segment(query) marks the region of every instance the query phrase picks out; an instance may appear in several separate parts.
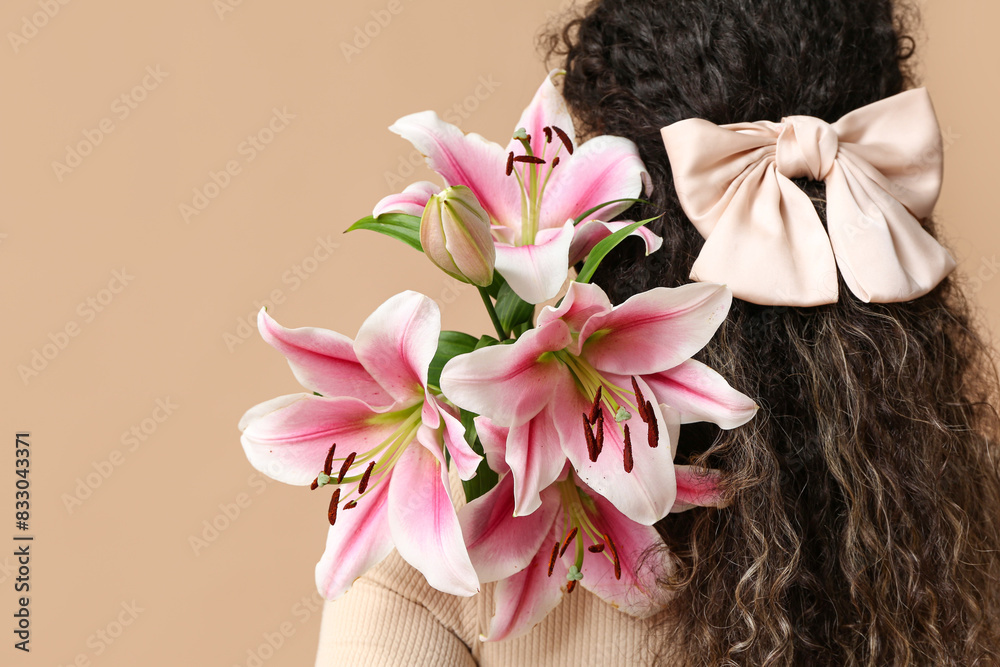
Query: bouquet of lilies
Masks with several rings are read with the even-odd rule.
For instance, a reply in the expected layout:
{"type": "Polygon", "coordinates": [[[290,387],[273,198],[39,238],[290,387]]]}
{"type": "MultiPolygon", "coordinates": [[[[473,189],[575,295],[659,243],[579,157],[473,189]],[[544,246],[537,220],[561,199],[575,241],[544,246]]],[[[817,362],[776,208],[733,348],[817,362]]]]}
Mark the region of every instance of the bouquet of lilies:
{"type": "Polygon", "coordinates": [[[707,421],[731,429],[751,419],[758,407],[709,367],[690,358],[706,345],[726,316],[733,296],[725,286],[702,283],[649,290],[615,306],[590,280],[603,258],[627,236],[639,236],[650,254],[662,241],[643,226],[650,221],[613,221],[652,187],[635,145],[622,137],[598,136],[579,144],[553,72],[544,80],[506,147],[461,131],[429,111],[402,117],[389,129],[413,143],[446,186],[421,181],[379,201],[372,214],[349,228],[373,230],[397,238],[423,253],[450,276],[478,287],[495,331],[481,336],[441,330],[439,308],[430,298],[408,290],[387,300],[363,323],[354,340],[325,328],[283,328],[262,309],[257,323],[262,337],[283,354],[306,392],[272,399],[249,410],[240,422],[242,445],[251,464],[280,481],[330,493],[328,542],[316,569],[317,588],[329,600],[342,596],[356,579],[395,550],[436,589],[459,596],[474,596],[484,583],[495,582],[495,608],[485,640],[500,640],[526,632],[580,585],[629,614],[645,617],[662,606],[656,582],[670,567],[654,525],[669,513],[722,503],[716,472],[673,463],[681,423],[707,421]],[[461,478],[465,499],[453,497],[450,475],[461,478]]]}

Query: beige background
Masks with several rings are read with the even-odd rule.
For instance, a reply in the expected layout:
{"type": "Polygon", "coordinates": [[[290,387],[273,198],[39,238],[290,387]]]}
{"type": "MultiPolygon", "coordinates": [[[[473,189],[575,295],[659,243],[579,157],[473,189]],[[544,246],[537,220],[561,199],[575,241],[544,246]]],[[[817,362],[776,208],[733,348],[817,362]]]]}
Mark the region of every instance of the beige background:
{"type": "MultiPolygon", "coordinates": [[[[322,325],[353,336],[359,324],[382,300],[407,287],[438,299],[448,328],[480,326],[477,296],[451,284],[416,252],[371,233],[340,234],[381,197],[425,175],[409,145],[385,129],[396,117],[427,108],[450,113],[465,128],[502,142],[546,71],[532,43],[538,27],[567,1],[525,0],[472,4],[455,0],[382,0],[283,3],[248,0],[175,0],[170,2],[10,0],[0,10],[2,104],[0,114],[0,282],[3,286],[2,448],[0,486],[0,663],[43,665],[303,665],[312,661],[320,621],[311,572],[324,546],[326,497],[264,481],[244,460],[235,424],[244,410],[260,400],[299,390],[282,358],[242,324],[266,299],[286,326],[322,325]],[[16,430],[32,432],[32,653],[13,651],[13,449],[16,430]],[[195,188],[215,197],[186,221],[180,205],[194,206],[195,188]],[[75,161],[66,148],[81,143],[88,154],[75,161]],[[34,359],[39,373],[22,378],[34,359]],[[259,135],[261,150],[245,142],[259,135]]],[[[998,57],[995,45],[1000,5],[964,0],[924,5],[926,42],[920,50],[948,143],[948,176],[939,216],[992,331],[1000,331],[1000,228],[997,224],[998,57]]]]}

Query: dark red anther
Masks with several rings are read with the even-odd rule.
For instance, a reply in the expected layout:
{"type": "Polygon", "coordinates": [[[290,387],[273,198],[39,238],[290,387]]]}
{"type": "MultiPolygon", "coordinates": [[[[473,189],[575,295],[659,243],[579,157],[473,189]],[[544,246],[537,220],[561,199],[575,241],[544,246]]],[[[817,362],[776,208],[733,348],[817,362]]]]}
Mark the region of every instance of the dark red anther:
{"type": "Polygon", "coordinates": [[[515,156],[513,159],[514,162],[517,162],[533,164],[544,164],[547,162],[540,157],[527,155],[523,155],[519,156],[515,156]]]}
{"type": "Polygon", "coordinates": [[[317,478],[313,480],[310,486],[311,491],[312,490],[316,490],[318,487],[318,476],[317,478]]]}
{"type": "Polygon", "coordinates": [[[631,376],[632,385],[636,399],[636,406],[639,413],[640,417],[644,422],[648,422],[650,418],[650,413],[647,409],[647,402],[644,398],[639,387],[635,376],[631,376]]]}
{"type": "Polygon", "coordinates": [[[624,440],[624,469],[626,473],[631,473],[634,464],[633,459],[632,446],[628,424],[623,424],[624,440]]]}
{"type": "Polygon", "coordinates": [[[511,151],[508,156],[506,167],[506,175],[508,176],[512,175],[514,158],[514,153],[511,151]]]}
{"type": "Polygon", "coordinates": [[[334,492],[332,496],[328,511],[328,519],[331,526],[335,525],[337,517],[337,513],[341,492],[339,486],[334,492]]]}
{"type": "Polygon", "coordinates": [[[358,504],[356,500],[352,500],[345,503],[343,509],[346,510],[354,509],[357,505],[358,504]]]}
{"type": "Polygon", "coordinates": [[[353,464],[356,456],[356,452],[351,452],[348,456],[343,463],[338,476],[337,480],[337,484],[341,483],[348,472],[350,468],[353,464]]]}
{"type": "Polygon", "coordinates": [[[336,443],[334,443],[329,450],[324,463],[323,472],[329,477],[332,473],[332,466],[336,448],[336,443]]]}
{"type": "Polygon", "coordinates": [[[602,400],[602,386],[599,386],[594,398],[591,411],[589,417],[589,422],[592,424],[596,423],[598,417],[602,412],[601,402],[602,400]]]}
{"type": "Polygon", "coordinates": [[[596,440],[595,444],[596,456],[600,455],[603,449],[604,439],[604,418],[603,413],[598,415],[596,427],[596,440]]]}
{"type": "Polygon", "coordinates": [[[589,457],[592,462],[596,462],[598,456],[596,441],[586,414],[583,414],[583,425],[589,457]]]}
{"type": "Polygon", "coordinates": [[[359,484],[358,491],[359,494],[364,494],[368,486],[371,475],[375,466],[375,462],[376,461],[372,460],[365,471],[359,484]]]}
{"type": "Polygon", "coordinates": [[[566,147],[569,154],[572,155],[574,151],[573,143],[568,136],[563,130],[556,126],[552,126],[552,129],[566,147]]]}
{"type": "Polygon", "coordinates": [[[547,126],[543,128],[543,132],[545,136],[546,140],[546,143],[551,143],[552,139],[552,128],[547,126]]]}
{"type": "Polygon", "coordinates": [[[605,541],[610,549],[613,559],[614,565],[614,569],[616,580],[620,580],[621,576],[621,564],[616,546],[609,535],[605,533],[604,537],[605,541]]]}
{"type": "Polygon", "coordinates": [[[556,560],[558,556],[559,548],[560,545],[558,541],[556,541],[553,547],[550,557],[547,574],[550,578],[553,572],[556,560]]]}
{"type": "Polygon", "coordinates": [[[577,535],[578,527],[574,526],[567,534],[563,542],[563,545],[559,553],[559,557],[562,557],[569,546],[577,535]]]}
{"type": "Polygon", "coordinates": [[[602,543],[598,544],[595,544],[589,547],[588,546],[588,551],[592,553],[602,553],[605,549],[606,545],[602,543]]]}
{"type": "Polygon", "coordinates": [[[553,169],[559,165],[560,161],[560,157],[556,156],[553,160],[551,164],[551,168],[553,169]]]}
{"type": "Polygon", "coordinates": [[[567,594],[571,593],[574,591],[577,584],[577,580],[573,579],[568,582],[567,587],[567,594]]]}
{"type": "Polygon", "coordinates": [[[650,447],[654,448],[658,447],[659,436],[657,423],[654,417],[648,423],[648,442],[650,447]]]}

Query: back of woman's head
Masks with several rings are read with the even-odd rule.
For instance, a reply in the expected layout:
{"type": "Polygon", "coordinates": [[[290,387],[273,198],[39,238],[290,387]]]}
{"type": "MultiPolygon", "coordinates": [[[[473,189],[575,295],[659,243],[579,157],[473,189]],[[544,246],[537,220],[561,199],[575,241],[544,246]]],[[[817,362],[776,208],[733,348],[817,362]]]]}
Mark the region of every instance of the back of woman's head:
{"type": "MultiPolygon", "coordinates": [[[[809,308],[768,307],[735,300],[729,319],[702,358],[762,406],[753,423],[730,432],[696,424],[683,428],[680,458],[726,471],[730,507],[669,516],[659,527],[678,567],[665,585],[675,590],[671,619],[663,626],[671,664],[818,665],[997,665],[1000,617],[1000,516],[996,376],[989,352],[970,324],[969,307],[953,276],[925,296],[903,303],[861,303],[841,282],[839,303],[809,308]]],[[[654,181],[651,203],[635,207],[628,216],[639,220],[662,214],[652,227],[665,238],[662,251],[644,258],[638,246],[624,245],[608,259],[597,278],[617,302],[652,286],[685,284],[704,240],[685,215],[677,199],[659,129],[692,116],[722,124],[808,114],[832,122],[853,110],[902,91],[910,82],[907,64],[914,42],[902,34],[900,11],[885,0],[596,0],[550,38],[551,53],[565,56],[564,94],[584,133],[622,135],[635,141],[654,181]]],[[[826,214],[822,183],[797,181],[814,201],[822,218],[826,214]]]]}

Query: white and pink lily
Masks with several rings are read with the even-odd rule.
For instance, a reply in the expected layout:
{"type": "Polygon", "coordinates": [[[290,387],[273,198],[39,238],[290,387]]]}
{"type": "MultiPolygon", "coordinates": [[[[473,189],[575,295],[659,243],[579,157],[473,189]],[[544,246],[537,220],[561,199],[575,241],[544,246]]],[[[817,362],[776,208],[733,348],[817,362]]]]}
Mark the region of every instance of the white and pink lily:
{"type": "MultiPolygon", "coordinates": [[[[494,593],[494,609],[484,641],[510,639],[528,631],[558,605],[564,594],[572,593],[578,584],[630,615],[644,618],[658,611],[666,601],[657,580],[669,572],[670,563],[656,529],[630,520],[599,494],[593,492],[566,469],[555,483],[542,491],[540,508],[527,516],[514,516],[513,478],[503,458],[509,431],[480,416],[476,422],[490,465],[505,475],[496,487],[460,510],[459,517],[472,560],[482,583],[498,581],[494,593]]],[[[679,465],[677,501],[670,511],[678,512],[696,506],[719,506],[723,502],[713,473],[679,465]]]]}
{"type": "MultiPolygon", "coordinates": [[[[627,209],[632,202],[607,203],[636,197],[651,190],[651,181],[634,143],[622,137],[598,136],[576,146],[573,122],[564,101],[552,80],[561,73],[554,71],[547,77],[520,118],[515,134],[506,148],[477,134],[465,134],[430,110],[402,117],[389,128],[412,143],[425,156],[429,167],[440,175],[447,185],[469,186],[491,218],[496,251],[496,268],[519,297],[536,305],[556,296],[565,281],[568,267],[584,258],[594,245],[625,223],[603,223],[627,209]],[[597,207],[591,212],[574,225],[574,220],[597,207]]],[[[418,215],[430,197],[441,188],[424,180],[380,201],[372,215],[396,212],[418,215]]],[[[663,240],[641,226],[635,233],[645,241],[647,254],[659,248],[663,240]]]]}
{"type": "Polygon", "coordinates": [[[389,299],[363,323],[354,342],[337,332],[316,328],[285,329],[262,310],[257,323],[264,339],[285,355],[297,379],[310,392],[279,397],[250,409],[240,421],[241,442],[252,466],[287,484],[334,487],[329,510],[329,534],[325,553],[315,569],[318,589],[331,600],[346,592],[355,579],[395,549],[437,589],[457,595],[475,595],[480,585],[470,561],[450,494],[445,449],[463,479],[472,478],[481,459],[466,443],[462,426],[453,409],[427,388],[427,376],[441,330],[438,306],[425,296],[409,291],[389,299]]]}
{"type": "Polygon", "coordinates": [[[677,481],[671,453],[676,422],[709,421],[730,429],[751,419],[757,408],[753,401],[730,386],[719,374],[691,357],[707,344],[728,313],[732,295],[725,286],[697,283],[675,288],[657,288],[635,296],[615,308],[600,287],[573,282],[560,306],[543,308],[536,327],[522,334],[513,344],[488,347],[453,358],[442,371],[441,388],[453,403],[509,430],[504,457],[512,472],[515,514],[529,514],[542,506],[541,492],[559,478],[568,459],[580,480],[634,521],[649,526],[666,515],[676,501],[677,481]],[[661,403],[672,408],[664,414],[661,403]]]}

